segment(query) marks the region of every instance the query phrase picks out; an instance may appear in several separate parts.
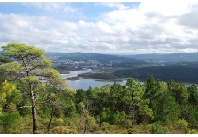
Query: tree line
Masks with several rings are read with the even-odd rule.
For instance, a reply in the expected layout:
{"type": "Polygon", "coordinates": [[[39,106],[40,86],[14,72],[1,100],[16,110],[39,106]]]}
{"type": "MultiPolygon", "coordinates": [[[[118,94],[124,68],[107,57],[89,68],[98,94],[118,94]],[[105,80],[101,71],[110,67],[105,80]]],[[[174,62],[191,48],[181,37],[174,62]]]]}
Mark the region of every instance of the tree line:
{"type": "Polygon", "coordinates": [[[60,73],[51,67],[50,60],[45,57],[43,51],[35,47],[19,43],[11,43],[2,47],[3,51],[0,60],[1,63],[0,68],[0,118],[0,133],[60,133],[64,134],[71,133],[150,133],[197,133],[198,119],[198,88],[194,85],[187,87],[182,83],[178,83],[172,80],[168,82],[159,81],[153,77],[149,77],[143,85],[139,83],[137,79],[128,78],[125,85],[116,84],[93,88],[91,87],[87,90],[80,89],[76,91],[68,88],[65,80],[61,79],[60,73]]]}
{"type": "Polygon", "coordinates": [[[109,73],[101,72],[103,73],[85,73],[78,76],[80,76],[84,78],[103,79],[110,80],[122,79],[132,77],[138,79],[142,81],[146,81],[150,75],[156,78],[157,79],[168,82],[168,81],[172,79],[173,80],[179,82],[194,83],[198,83],[198,76],[197,69],[198,63],[196,62],[192,62],[194,63],[184,63],[187,65],[179,64],[179,63],[174,65],[164,66],[158,66],[142,67],[138,68],[122,69],[113,71],[109,73]]]}

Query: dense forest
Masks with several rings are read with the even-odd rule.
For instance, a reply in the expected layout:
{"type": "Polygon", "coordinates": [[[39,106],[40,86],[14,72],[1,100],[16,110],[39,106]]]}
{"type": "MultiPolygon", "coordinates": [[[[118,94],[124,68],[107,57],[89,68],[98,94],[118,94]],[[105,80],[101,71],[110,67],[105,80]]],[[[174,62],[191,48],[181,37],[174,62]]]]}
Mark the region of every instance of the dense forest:
{"type": "Polygon", "coordinates": [[[150,67],[138,68],[130,69],[118,70],[113,73],[113,75],[119,78],[123,78],[132,77],[145,81],[149,76],[152,76],[158,79],[165,81],[173,80],[179,82],[196,83],[198,83],[198,74],[196,73],[197,71],[197,63],[195,67],[193,64],[188,65],[184,65],[178,64],[179,65],[161,66],[150,67]]]}
{"type": "Polygon", "coordinates": [[[164,81],[168,81],[173,80],[177,82],[194,83],[198,83],[198,75],[197,71],[198,67],[197,68],[198,64],[197,62],[192,62],[194,63],[187,63],[184,65],[180,63],[174,65],[162,66],[154,66],[137,68],[123,69],[113,71],[109,73],[86,73],[78,75],[84,78],[102,79],[111,80],[122,79],[132,77],[140,80],[143,81],[148,80],[146,79],[150,76],[156,77],[154,78],[164,81]]]}
{"type": "Polygon", "coordinates": [[[179,83],[172,80],[168,82],[164,82],[152,77],[148,77],[145,83],[142,86],[135,78],[128,78],[126,84],[123,86],[117,83],[100,87],[92,88],[91,84],[89,89],[85,91],[81,89],[76,91],[68,88],[65,80],[61,79],[59,72],[51,67],[51,62],[45,56],[43,51],[34,47],[19,43],[12,43],[2,47],[3,50],[0,59],[1,64],[0,69],[0,133],[3,134],[17,133],[22,134],[28,133],[47,134],[47,133],[66,134],[72,133],[77,134],[89,133],[94,134],[109,133],[113,134],[120,133],[124,134],[143,133],[166,134],[171,133],[175,134],[180,133],[198,133],[198,88],[194,85],[187,87],[182,83],[179,83]]]}
{"type": "Polygon", "coordinates": [[[130,58],[134,58],[142,60],[146,60],[151,61],[156,60],[154,61],[159,60],[157,61],[162,60],[170,63],[171,62],[196,62],[198,59],[198,52],[194,53],[177,53],[161,54],[155,54],[157,53],[151,54],[145,54],[129,55],[121,55],[124,57],[130,58]]]}

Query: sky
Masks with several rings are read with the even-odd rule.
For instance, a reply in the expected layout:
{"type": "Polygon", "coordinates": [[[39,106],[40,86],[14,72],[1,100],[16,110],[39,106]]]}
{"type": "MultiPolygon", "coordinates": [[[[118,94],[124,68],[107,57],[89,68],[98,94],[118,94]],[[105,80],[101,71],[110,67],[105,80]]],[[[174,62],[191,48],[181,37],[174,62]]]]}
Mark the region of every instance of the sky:
{"type": "Polygon", "coordinates": [[[0,47],[12,42],[17,42],[24,43],[28,45],[33,45],[47,52],[56,52],[69,53],[73,52],[96,53],[111,53],[134,54],[159,53],[183,53],[198,52],[198,0],[149,0],[139,0],[141,1],[115,2],[35,2],[0,2],[0,47]]]}

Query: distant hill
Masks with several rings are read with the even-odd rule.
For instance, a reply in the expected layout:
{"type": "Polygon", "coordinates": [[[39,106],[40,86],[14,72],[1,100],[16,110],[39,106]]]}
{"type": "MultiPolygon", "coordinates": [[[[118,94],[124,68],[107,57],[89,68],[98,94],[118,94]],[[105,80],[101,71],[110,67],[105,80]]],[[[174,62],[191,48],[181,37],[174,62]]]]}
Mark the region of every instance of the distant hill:
{"type": "Polygon", "coordinates": [[[143,60],[161,60],[171,62],[181,62],[179,61],[185,62],[189,62],[198,61],[198,53],[172,53],[168,54],[145,54],[129,55],[120,55],[120,56],[129,58],[133,58],[143,60]]]}
{"type": "Polygon", "coordinates": [[[173,65],[169,66],[157,66],[141,68],[127,69],[115,71],[112,75],[114,75],[117,77],[122,78],[126,78],[130,77],[137,78],[137,79],[145,81],[149,76],[152,76],[160,80],[166,81],[170,81],[171,79],[178,82],[195,83],[197,84],[198,82],[198,74],[197,72],[198,66],[190,65],[189,66],[183,65],[173,65]]]}
{"type": "Polygon", "coordinates": [[[122,62],[131,64],[135,63],[133,64],[145,64],[148,62],[137,59],[135,59],[127,57],[125,57],[114,55],[105,54],[97,53],[78,53],[80,52],[74,53],[51,53],[47,52],[46,55],[46,56],[50,57],[51,56],[57,56],[59,60],[65,59],[78,60],[86,60],[84,61],[91,60],[96,60],[102,63],[106,63],[115,62],[113,63],[118,62],[115,64],[118,64],[122,62]]]}

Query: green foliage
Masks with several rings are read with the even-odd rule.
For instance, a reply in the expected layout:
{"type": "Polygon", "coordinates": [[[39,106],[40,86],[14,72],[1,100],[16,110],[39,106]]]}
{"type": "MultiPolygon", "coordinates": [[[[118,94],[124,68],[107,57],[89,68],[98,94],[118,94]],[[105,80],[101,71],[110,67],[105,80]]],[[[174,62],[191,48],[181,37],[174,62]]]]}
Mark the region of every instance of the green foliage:
{"type": "Polygon", "coordinates": [[[187,103],[188,102],[189,92],[188,94],[187,89],[183,83],[176,83],[173,81],[172,81],[168,84],[169,86],[169,90],[173,97],[175,97],[176,101],[176,103],[177,101],[179,105],[183,105],[187,103]]]}
{"type": "Polygon", "coordinates": [[[139,115],[143,117],[144,118],[143,121],[147,120],[148,119],[153,119],[154,118],[152,109],[149,108],[148,105],[141,105],[139,109],[139,115]]]}
{"type": "Polygon", "coordinates": [[[184,116],[185,120],[186,120],[190,123],[191,123],[192,126],[198,126],[198,107],[191,105],[186,105],[185,108],[184,116]]]}
{"type": "Polygon", "coordinates": [[[22,118],[18,112],[7,112],[5,113],[1,116],[0,117],[1,125],[3,126],[3,130],[2,133],[20,133],[19,130],[22,118]]]}
{"type": "Polygon", "coordinates": [[[194,129],[192,129],[188,131],[187,134],[198,134],[198,130],[194,129]]]}
{"type": "Polygon", "coordinates": [[[119,78],[126,78],[130,77],[138,79],[142,81],[143,81],[147,80],[149,76],[152,76],[156,78],[164,81],[168,81],[172,79],[172,80],[176,81],[188,82],[197,83],[197,79],[198,75],[196,72],[197,72],[197,64],[194,64],[196,65],[190,67],[187,65],[174,65],[160,66],[144,67],[129,69],[116,70],[113,74],[119,78]]]}
{"type": "Polygon", "coordinates": [[[61,77],[60,73],[56,70],[52,68],[48,68],[50,69],[40,71],[39,74],[41,76],[45,77],[47,80],[48,84],[58,88],[62,88],[66,85],[63,84],[66,84],[62,78],[61,77]]]}
{"type": "Polygon", "coordinates": [[[88,116],[85,121],[86,126],[90,132],[92,132],[96,129],[98,125],[97,126],[96,121],[94,117],[88,116]]]}
{"type": "Polygon", "coordinates": [[[22,68],[21,64],[14,62],[7,62],[9,63],[1,64],[0,67],[0,71],[4,71],[4,73],[15,73],[13,72],[18,73],[22,68]]]}
{"type": "Polygon", "coordinates": [[[122,125],[124,127],[128,127],[132,126],[131,122],[130,121],[127,117],[128,117],[125,113],[124,111],[120,112],[119,111],[113,112],[109,109],[111,108],[104,108],[101,114],[100,113],[101,118],[101,122],[107,122],[113,125],[122,125]]]}
{"type": "Polygon", "coordinates": [[[7,56],[16,59],[19,61],[23,61],[22,64],[22,66],[27,67],[25,66],[30,65],[34,67],[38,66],[39,67],[45,66],[50,66],[50,61],[44,57],[44,51],[37,48],[33,46],[28,46],[24,44],[20,43],[11,43],[7,45],[2,47],[3,51],[2,55],[7,56]]]}
{"type": "Polygon", "coordinates": [[[165,132],[162,125],[158,122],[157,122],[153,124],[152,125],[150,131],[152,134],[164,134],[165,132]]]}
{"type": "Polygon", "coordinates": [[[54,120],[54,124],[52,125],[57,126],[63,126],[64,124],[64,120],[61,118],[57,118],[54,120]]]}
{"type": "Polygon", "coordinates": [[[164,96],[160,99],[159,103],[162,102],[158,112],[158,116],[157,116],[160,121],[161,119],[164,123],[168,124],[172,124],[175,123],[178,119],[180,113],[179,106],[175,101],[175,99],[171,96],[168,94],[164,94],[164,96]]]}
{"type": "MultiPolygon", "coordinates": [[[[26,71],[25,72],[34,70],[40,68],[40,69],[43,68],[50,67],[51,65],[51,61],[44,56],[44,51],[37,48],[33,46],[28,46],[24,44],[20,43],[11,43],[6,46],[2,46],[3,52],[2,54],[6,57],[8,57],[13,61],[14,61],[18,62],[12,65],[18,65],[18,69],[20,66],[23,71],[19,71],[22,72],[26,71]]],[[[5,63],[7,64],[2,64],[8,66],[9,64],[5,63]]]]}
{"type": "Polygon", "coordinates": [[[6,102],[6,96],[11,96],[11,94],[16,88],[16,86],[14,84],[10,83],[6,80],[2,83],[2,88],[0,92],[0,102],[6,102]]]}
{"type": "Polygon", "coordinates": [[[84,103],[82,102],[79,103],[79,108],[84,109],[85,107],[84,103]]]}
{"type": "Polygon", "coordinates": [[[50,92],[46,92],[47,86],[51,86],[54,88],[61,89],[65,88],[65,84],[61,78],[59,72],[53,69],[50,69],[51,65],[51,61],[45,57],[44,52],[44,51],[33,46],[28,46],[24,44],[20,43],[11,43],[6,46],[3,46],[2,49],[3,49],[2,54],[3,56],[8,58],[8,59],[13,62],[6,63],[1,65],[2,70],[6,72],[7,70],[10,73],[16,73],[12,75],[11,76],[7,75],[9,78],[16,81],[17,80],[23,83],[24,84],[20,84],[20,86],[18,89],[24,93],[23,100],[20,105],[23,105],[19,108],[28,108],[32,107],[33,131],[35,134],[37,129],[38,131],[37,110],[38,108],[42,108],[42,103],[37,103],[40,102],[47,102],[49,98],[49,105],[54,107],[55,105],[53,104],[57,103],[55,98],[56,94],[50,92]],[[46,83],[44,84],[45,83],[38,78],[42,76],[46,78],[46,83]],[[8,67],[11,66],[10,68],[8,67]]]}
{"type": "Polygon", "coordinates": [[[189,94],[189,103],[190,103],[196,106],[198,105],[198,89],[197,88],[194,84],[190,86],[187,88],[187,90],[189,94]]]}
{"type": "Polygon", "coordinates": [[[146,82],[146,87],[145,96],[144,94],[145,99],[149,99],[150,101],[149,105],[153,112],[155,122],[156,121],[161,121],[165,123],[165,124],[169,124],[173,123],[178,120],[179,114],[180,116],[180,111],[179,104],[177,103],[174,94],[173,96],[171,91],[170,93],[168,90],[167,84],[163,82],[157,80],[152,77],[150,77],[146,82]]]}
{"type": "Polygon", "coordinates": [[[52,131],[53,134],[77,134],[77,131],[74,129],[69,129],[68,127],[62,126],[57,126],[53,128],[52,131]]]}
{"type": "Polygon", "coordinates": [[[101,127],[102,130],[106,130],[110,128],[110,124],[106,122],[102,122],[101,127]]]}
{"type": "Polygon", "coordinates": [[[0,64],[7,63],[11,62],[9,59],[1,55],[0,56],[0,64]]]}
{"type": "Polygon", "coordinates": [[[179,119],[176,124],[177,128],[182,129],[187,129],[188,123],[185,119],[179,119]]]}

